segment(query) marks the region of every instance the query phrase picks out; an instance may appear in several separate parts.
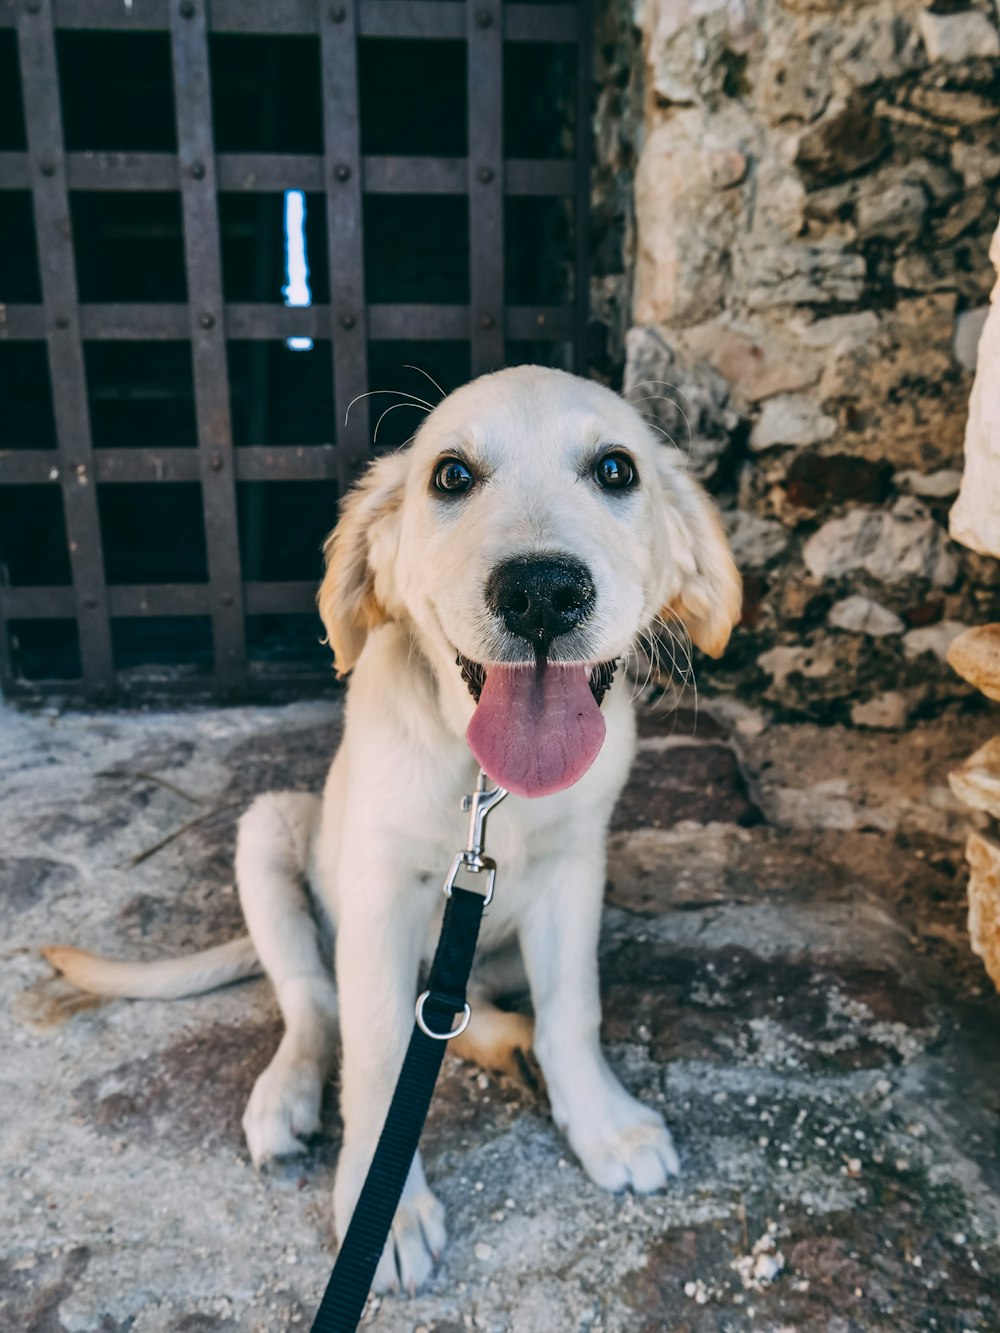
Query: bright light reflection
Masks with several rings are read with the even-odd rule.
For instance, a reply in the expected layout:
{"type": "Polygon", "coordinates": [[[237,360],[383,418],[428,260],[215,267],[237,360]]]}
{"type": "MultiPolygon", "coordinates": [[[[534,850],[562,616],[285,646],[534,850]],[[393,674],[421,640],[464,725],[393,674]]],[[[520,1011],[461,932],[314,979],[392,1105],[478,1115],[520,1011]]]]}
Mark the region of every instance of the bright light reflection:
{"type": "MultiPolygon", "coordinates": [[[[286,307],[309,307],[312,303],[305,233],[306,203],[304,191],[289,190],[284,193],[284,226],[286,282],[282,289],[286,307]]],[[[298,351],[311,350],[314,345],[312,339],[307,337],[290,337],[285,342],[289,350],[298,351]]]]}

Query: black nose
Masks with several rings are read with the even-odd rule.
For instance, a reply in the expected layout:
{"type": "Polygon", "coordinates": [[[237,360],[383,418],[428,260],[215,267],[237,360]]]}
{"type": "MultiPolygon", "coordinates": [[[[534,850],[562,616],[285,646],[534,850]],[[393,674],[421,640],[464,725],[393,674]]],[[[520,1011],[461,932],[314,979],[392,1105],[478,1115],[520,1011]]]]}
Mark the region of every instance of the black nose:
{"type": "Polygon", "coordinates": [[[568,556],[518,557],[505,562],[494,569],[487,583],[486,600],[490,610],[499,616],[512,633],[529,641],[537,651],[544,652],[553,640],[580,625],[592,611],[595,599],[595,590],[589,571],[580,561],[568,556]]]}

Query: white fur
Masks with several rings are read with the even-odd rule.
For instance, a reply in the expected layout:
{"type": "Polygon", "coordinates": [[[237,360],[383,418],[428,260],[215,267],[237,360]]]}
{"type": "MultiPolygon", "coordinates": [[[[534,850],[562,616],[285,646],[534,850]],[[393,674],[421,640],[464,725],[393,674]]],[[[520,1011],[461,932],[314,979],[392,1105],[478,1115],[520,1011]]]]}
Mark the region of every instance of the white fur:
{"type": "MultiPolygon", "coordinates": [[[[243,1122],[254,1163],[301,1150],[302,1138],[318,1128],[321,1091],[335,1054],[334,1035],[339,1012],[344,1140],[333,1194],[336,1227],[343,1236],[361,1188],[411,1031],[418,970],[433,948],[442,911],[441,878],[465,833],[459,798],[475,784],[477,768],[463,737],[475,705],[455,663],[456,651],[477,662],[515,661],[530,655],[486,610],[483,585],[498,562],[529,552],[573,555],[591,570],[597,595],[592,618],[553,645],[553,658],[596,663],[620,657],[662,611],[681,619],[697,644],[720,653],[739,610],[739,581],[709,502],[685,472],[682,458],[659,443],[634,410],[608,390],[553,370],[520,368],[485,377],[451,395],[430,414],[409,448],[375,462],[349,499],[330,543],[320,606],[341,672],[351,671],[344,734],[321,799],[285,793],[258,798],[241,822],[237,859],[240,897],[255,951],[275,989],[287,1029],[278,1052],[253,1089],[243,1122]],[[596,448],[611,443],[627,448],[636,462],[640,485],[626,497],[602,491],[584,466],[596,448]],[[441,499],[430,486],[437,459],[456,449],[474,462],[483,479],[466,497],[441,499]],[[336,992],[305,881],[335,928],[336,992]]],[[[634,758],[634,725],[627,682],[618,679],[604,698],[607,739],[592,769],[569,790],[535,801],[510,796],[491,818],[488,842],[499,867],[496,897],[485,919],[479,952],[487,960],[509,941],[518,946],[535,1010],[534,1048],[547,1084],[554,1117],[591,1178],[608,1189],[658,1190],[679,1165],[661,1115],[632,1098],[612,1074],[600,1050],[597,954],[609,816],[634,758]]],[[[375,1281],[378,1289],[417,1289],[445,1241],[443,1211],[428,1187],[417,1156],[375,1281]]],[[[503,1017],[489,1005],[491,970],[483,965],[473,986],[486,1042],[503,1017]]],[[[55,961],[78,980],[65,951],[55,961]]],[[[87,988],[101,989],[91,963],[87,988]]]]}

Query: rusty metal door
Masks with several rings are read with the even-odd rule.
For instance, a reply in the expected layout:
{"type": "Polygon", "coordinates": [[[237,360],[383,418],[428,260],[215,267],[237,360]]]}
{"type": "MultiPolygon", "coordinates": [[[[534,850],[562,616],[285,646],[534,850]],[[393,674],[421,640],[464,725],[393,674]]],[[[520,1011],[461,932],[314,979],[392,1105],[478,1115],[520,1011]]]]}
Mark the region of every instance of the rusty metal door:
{"type": "Polygon", "coordinates": [[[313,644],[315,575],[284,566],[275,524],[293,539],[298,500],[320,497],[329,527],[337,499],[371,453],[374,418],[366,391],[378,388],[384,349],[462,347],[464,374],[540,356],[583,371],[587,320],[589,17],[586,4],[448,0],[0,0],[0,472],[0,681],[7,696],[134,700],[178,693],[228,699],[315,690],[332,674],[283,650],[257,652],[262,627],[298,617],[313,644]],[[546,200],[570,219],[561,241],[569,283],[549,301],[525,298],[516,276],[546,200]],[[444,240],[397,299],[374,248],[408,249],[407,207],[419,208],[444,240]],[[286,261],[310,240],[311,289],[302,259],[279,280],[246,256],[279,205],[284,211],[286,261]],[[324,427],[288,435],[303,400],[302,379],[323,383],[324,427]],[[544,61],[554,52],[572,65],[571,94],[546,100],[544,61]],[[261,391],[276,355],[290,380],[276,403],[261,391]],[[459,101],[425,114],[405,100],[433,95],[436,85],[459,101]],[[120,388],[131,357],[141,354],[146,379],[136,391],[120,388]],[[532,137],[542,121],[560,150],[536,156],[532,137]],[[259,118],[276,130],[256,140],[245,129],[259,118]],[[286,350],[311,349],[308,374],[286,350]],[[139,670],[128,650],[142,641],[139,670]],[[458,285],[446,291],[452,259],[458,285]]]}

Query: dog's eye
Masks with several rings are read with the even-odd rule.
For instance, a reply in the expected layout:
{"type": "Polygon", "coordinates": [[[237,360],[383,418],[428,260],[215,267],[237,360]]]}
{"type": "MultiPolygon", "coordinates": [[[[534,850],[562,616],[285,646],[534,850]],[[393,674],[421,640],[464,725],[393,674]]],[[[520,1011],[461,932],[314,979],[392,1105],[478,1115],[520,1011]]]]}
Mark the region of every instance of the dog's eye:
{"type": "Polygon", "coordinates": [[[474,478],[468,466],[461,460],[457,458],[446,458],[439,463],[434,475],[434,488],[440,492],[452,495],[461,494],[470,490],[474,483],[474,478]]]}
{"type": "Polygon", "coordinates": [[[604,455],[596,464],[593,475],[600,486],[608,490],[625,490],[636,484],[637,478],[634,466],[630,458],[625,453],[613,452],[604,455]]]}

